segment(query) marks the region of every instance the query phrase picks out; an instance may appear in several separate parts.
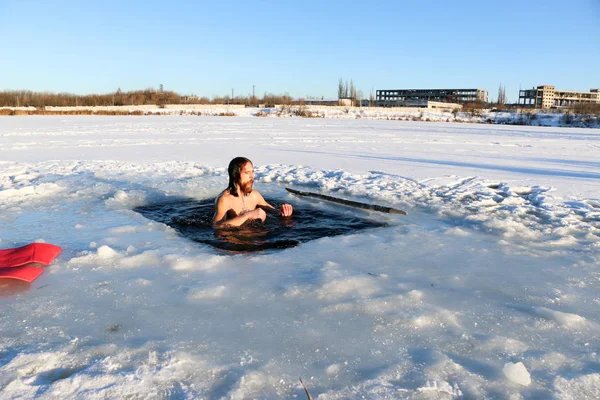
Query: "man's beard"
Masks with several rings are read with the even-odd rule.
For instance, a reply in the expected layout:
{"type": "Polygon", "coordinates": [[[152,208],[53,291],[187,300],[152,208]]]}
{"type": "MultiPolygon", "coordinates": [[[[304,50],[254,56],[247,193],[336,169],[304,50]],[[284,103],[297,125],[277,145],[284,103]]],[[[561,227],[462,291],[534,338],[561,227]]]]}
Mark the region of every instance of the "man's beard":
{"type": "Polygon", "coordinates": [[[239,186],[242,192],[242,194],[246,195],[251,193],[253,189],[253,181],[249,181],[244,184],[239,186]]]}

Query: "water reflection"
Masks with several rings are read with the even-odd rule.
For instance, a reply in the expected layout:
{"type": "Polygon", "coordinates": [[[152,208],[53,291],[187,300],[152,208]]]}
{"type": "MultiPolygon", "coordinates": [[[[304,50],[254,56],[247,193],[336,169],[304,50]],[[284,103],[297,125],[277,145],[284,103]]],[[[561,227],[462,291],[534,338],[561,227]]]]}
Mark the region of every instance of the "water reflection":
{"type": "Polygon", "coordinates": [[[27,282],[15,279],[9,278],[0,278],[0,298],[7,298],[12,297],[20,293],[26,292],[31,289],[31,284],[27,282]]]}

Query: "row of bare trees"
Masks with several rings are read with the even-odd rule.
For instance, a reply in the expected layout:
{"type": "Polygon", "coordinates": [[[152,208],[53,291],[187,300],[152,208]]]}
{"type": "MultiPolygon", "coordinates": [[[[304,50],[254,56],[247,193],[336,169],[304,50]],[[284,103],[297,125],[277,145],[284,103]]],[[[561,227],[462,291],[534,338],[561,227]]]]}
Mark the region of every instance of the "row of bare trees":
{"type": "MultiPolygon", "coordinates": [[[[352,79],[349,82],[340,78],[338,82],[337,94],[339,100],[346,99],[350,99],[353,105],[361,105],[364,96],[362,91],[357,89],[352,79]]],[[[369,106],[375,106],[375,101],[374,91],[372,88],[369,97],[369,106]]]]}
{"type": "Polygon", "coordinates": [[[574,114],[587,115],[591,115],[600,116],[600,104],[588,103],[580,103],[580,104],[573,105],[572,110],[574,114]]]}
{"type": "Polygon", "coordinates": [[[501,83],[499,86],[498,92],[497,103],[499,105],[503,105],[507,103],[506,93],[506,89],[504,85],[501,83]]]}
{"type": "Polygon", "coordinates": [[[0,107],[28,107],[43,108],[47,106],[83,106],[87,107],[98,106],[152,105],[179,104],[234,104],[250,106],[258,106],[262,104],[270,106],[277,104],[297,104],[301,101],[295,100],[289,95],[278,95],[270,93],[265,93],[262,98],[254,96],[238,96],[234,97],[224,96],[216,96],[212,100],[207,97],[189,96],[180,95],[172,91],[158,91],[150,88],[143,90],[123,92],[119,89],[115,93],[101,94],[78,95],[69,93],[38,92],[21,90],[0,92],[0,107]]]}
{"type": "Polygon", "coordinates": [[[350,81],[350,85],[347,80],[345,81],[341,78],[340,77],[338,84],[338,99],[356,99],[357,93],[357,91],[352,79],[350,81]]]}
{"type": "Polygon", "coordinates": [[[0,92],[0,106],[9,107],[31,107],[42,108],[46,106],[110,106],[135,105],[179,103],[183,97],[171,91],[166,91],[160,92],[153,89],[147,89],[138,91],[122,92],[120,89],[113,93],[103,94],[79,95],[68,93],[36,92],[32,91],[6,91],[0,92]]]}

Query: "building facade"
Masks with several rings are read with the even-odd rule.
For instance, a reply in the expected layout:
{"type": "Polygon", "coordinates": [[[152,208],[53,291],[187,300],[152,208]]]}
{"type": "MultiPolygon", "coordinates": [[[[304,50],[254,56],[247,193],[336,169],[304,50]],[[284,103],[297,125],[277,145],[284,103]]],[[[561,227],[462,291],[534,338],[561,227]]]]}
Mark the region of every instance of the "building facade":
{"type": "Polygon", "coordinates": [[[519,99],[518,103],[525,106],[529,106],[537,108],[567,108],[581,103],[594,104],[600,104],[600,94],[599,89],[592,89],[588,92],[582,92],[562,90],[557,90],[553,85],[543,85],[536,88],[521,90],[519,92],[519,99]]]}
{"type": "Polygon", "coordinates": [[[488,91],[479,89],[403,89],[399,90],[376,90],[376,105],[382,107],[406,106],[409,107],[427,107],[428,102],[457,103],[465,103],[478,101],[487,102],[488,98],[488,91]]]}

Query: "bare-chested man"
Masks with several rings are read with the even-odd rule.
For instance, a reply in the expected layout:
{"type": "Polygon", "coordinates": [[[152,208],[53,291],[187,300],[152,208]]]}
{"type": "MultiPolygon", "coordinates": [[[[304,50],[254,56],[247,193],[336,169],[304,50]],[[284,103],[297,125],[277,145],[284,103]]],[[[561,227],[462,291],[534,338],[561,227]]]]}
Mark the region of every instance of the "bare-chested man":
{"type": "MultiPolygon", "coordinates": [[[[253,190],[254,174],[253,163],[245,157],[237,157],[231,161],[228,168],[229,180],[229,186],[219,196],[216,200],[215,213],[213,217],[213,226],[219,226],[224,225],[239,226],[249,220],[259,219],[263,222],[266,218],[266,211],[276,211],[276,209],[265,201],[262,195],[257,191],[253,190]]],[[[292,215],[293,209],[290,204],[282,204],[279,210],[280,216],[288,217],[292,215]]]]}

